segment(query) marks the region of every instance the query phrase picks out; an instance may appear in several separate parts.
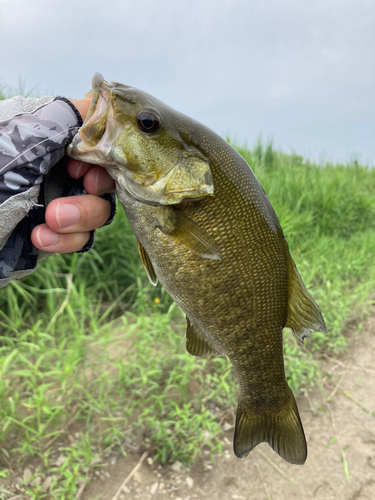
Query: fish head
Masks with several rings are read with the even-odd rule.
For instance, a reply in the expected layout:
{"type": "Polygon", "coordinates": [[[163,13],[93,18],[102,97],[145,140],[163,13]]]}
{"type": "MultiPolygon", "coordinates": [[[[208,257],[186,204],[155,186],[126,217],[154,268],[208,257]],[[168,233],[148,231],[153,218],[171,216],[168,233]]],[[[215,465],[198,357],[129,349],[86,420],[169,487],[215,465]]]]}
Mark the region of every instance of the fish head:
{"type": "Polygon", "coordinates": [[[213,180],[208,158],[192,144],[187,144],[178,130],[178,112],[144,92],[135,88],[114,82],[107,83],[100,74],[95,73],[92,83],[92,102],[84,123],[67,149],[67,154],[73,158],[103,166],[115,180],[119,188],[124,190],[134,198],[144,202],[166,205],[175,204],[190,200],[197,200],[203,197],[213,195],[213,180]]]}

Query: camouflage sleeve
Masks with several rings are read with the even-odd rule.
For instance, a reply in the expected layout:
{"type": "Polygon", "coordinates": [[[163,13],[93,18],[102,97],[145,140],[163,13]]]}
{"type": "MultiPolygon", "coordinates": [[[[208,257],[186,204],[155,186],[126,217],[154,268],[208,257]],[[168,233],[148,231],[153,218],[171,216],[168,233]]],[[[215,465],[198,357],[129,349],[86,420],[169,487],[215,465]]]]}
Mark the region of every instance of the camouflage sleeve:
{"type": "Polygon", "coordinates": [[[50,171],[64,156],[64,150],[82,124],[81,116],[71,102],[62,97],[48,98],[46,105],[44,100],[33,99],[34,109],[30,111],[30,101],[24,98],[20,105],[13,102],[16,98],[0,102],[0,130],[0,286],[3,286],[12,279],[21,277],[33,271],[41,254],[31,243],[30,235],[33,228],[44,221],[44,193],[41,187],[50,171]],[[13,116],[9,116],[9,109],[12,109],[13,116]]]}
{"type": "Polygon", "coordinates": [[[82,119],[69,101],[63,98],[57,98],[55,101],[38,109],[33,113],[25,113],[0,123],[0,205],[9,198],[19,193],[27,191],[31,187],[40,184],[52,166],[56,164],[64,155],[64,151],[82,123],[82,119]]]}

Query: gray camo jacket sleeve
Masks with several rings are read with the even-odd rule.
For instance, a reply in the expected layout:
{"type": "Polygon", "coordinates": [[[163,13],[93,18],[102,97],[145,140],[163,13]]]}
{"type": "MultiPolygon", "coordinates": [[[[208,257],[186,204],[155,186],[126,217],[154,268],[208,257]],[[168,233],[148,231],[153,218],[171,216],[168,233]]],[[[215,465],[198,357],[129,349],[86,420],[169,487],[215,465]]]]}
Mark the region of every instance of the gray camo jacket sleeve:
{"type": "Polygon", "coordinates": [[[53,170],[65,172],[63,161],[65,148],[70,142],[82,123],[81,116],[71,102],[62,97],[46,96],[40,99],[17,96],[0,102],[0,287],[6,285],[10,280],[20,278],[29,274],[36,268],[37,261],[46,256],[45,252],[38,251],[31,243],[30,235],[33,228],[44,221],[45,207],[49,200],[62,195],[79,194],[83,192],[72,192],[73,185],[69,187],[69,191],[64,193],[61,186],[66,186],[66,173],[63,180],[60,173],[52,175],[53,170]],[[51,178],[50,189],[46,191],[46,181],[51,178]]]}

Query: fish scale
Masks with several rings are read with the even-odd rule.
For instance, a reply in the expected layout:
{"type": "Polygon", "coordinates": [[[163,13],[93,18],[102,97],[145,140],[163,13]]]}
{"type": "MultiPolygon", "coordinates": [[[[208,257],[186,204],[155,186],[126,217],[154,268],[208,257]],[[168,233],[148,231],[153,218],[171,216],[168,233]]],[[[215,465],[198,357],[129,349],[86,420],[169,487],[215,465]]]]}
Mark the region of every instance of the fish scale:
{"type": "Polygon", "coordinates": [[[234,440],[234,452],[240,458],[246,457],[258,443],[265,441],[286,460],[299,465],[306,460],[307,446],[295,399],[286,381],[283,356],[283,328],[287,326],[302,339],[314,330],[325,331],[325,325],[319,309],[304,286],[292,259],[277,217],[263,189],[245,160],[222,138],[206,127],[174,110],[140,90],[114,83],[110,84],[97,75],[93,78],[93,103],[84,124],[68,150],[71,157],[103,165],[116,181],[116,192],[137,238],[141,258],[151,282],[156,285],[157,278],[187,316],[187,349],[192,355],[226,354],[233,365],[240,385],[234,440]]]}

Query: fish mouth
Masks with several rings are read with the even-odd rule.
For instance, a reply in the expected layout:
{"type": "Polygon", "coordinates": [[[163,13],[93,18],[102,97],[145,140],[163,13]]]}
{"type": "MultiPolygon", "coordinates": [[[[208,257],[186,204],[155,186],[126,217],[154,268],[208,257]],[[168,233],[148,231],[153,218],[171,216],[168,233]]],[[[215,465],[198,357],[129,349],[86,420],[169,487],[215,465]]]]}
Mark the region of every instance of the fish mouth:
{"type": "Polygon", "coordinates": [[[110,111],[110,106],[111,96],[110,98],[111,85],[104,80],[103,76],[99,73],[95,73],[92,79],[92,90],[86,95],[90,95],[92,99],[90,106],[83,124],[66,149],[66,153],[72,158],[100,165],[106,167],[110,164],[115,164],[109,160],[110,142],[106,140],[108,119],[110,111]]]}

